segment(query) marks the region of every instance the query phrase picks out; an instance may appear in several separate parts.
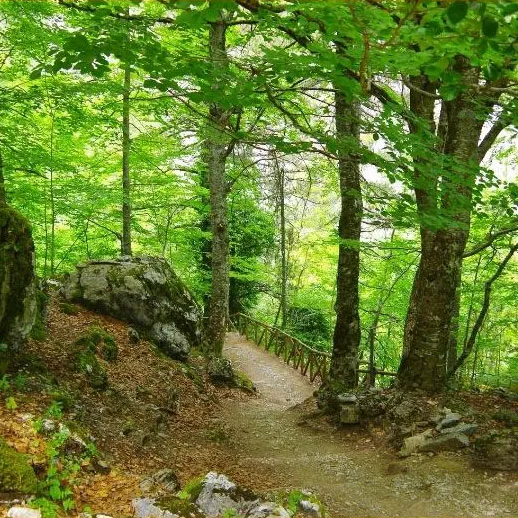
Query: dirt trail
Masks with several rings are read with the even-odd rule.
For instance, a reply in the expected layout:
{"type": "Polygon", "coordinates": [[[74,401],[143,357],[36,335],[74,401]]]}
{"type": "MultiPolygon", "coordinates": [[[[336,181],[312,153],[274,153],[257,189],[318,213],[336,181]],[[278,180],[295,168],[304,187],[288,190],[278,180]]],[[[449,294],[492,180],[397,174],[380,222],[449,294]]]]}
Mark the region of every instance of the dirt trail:
{"type": "Polygon", "coordinates": [[[447,517],[468,516],[472,517],[495,516],[518,517],[518,476],[509,474],[489,474],[471,469],[465,457],[455,454],[444,454],[432,457],[418,456],[400,460],[391,452],[375,444],[377,439],[358,429],[338,430],[324,425],[318,428],[300,424],[301,413],[291,407],[310,397],[315,388],[299,373],[237,334],[230,333],[224,352],[258,387],[258,398],[246,401],[229,400],[225,405],[221,419],[231,430],[232,442],[229,453],[236,468],[248,467],[250,478],[249,486],[257,489],[306,488],[318,494],[326,504],[333,517],[447,517]]]}

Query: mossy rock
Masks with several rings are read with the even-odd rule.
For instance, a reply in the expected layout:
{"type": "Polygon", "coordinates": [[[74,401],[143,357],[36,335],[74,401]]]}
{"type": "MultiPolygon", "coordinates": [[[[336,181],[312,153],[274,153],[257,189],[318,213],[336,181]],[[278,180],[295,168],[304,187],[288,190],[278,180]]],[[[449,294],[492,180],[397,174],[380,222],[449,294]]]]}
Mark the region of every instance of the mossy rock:
{"type": "Polygon", "coordinates": [[[34,245],[30,226],[28,222],[23,216],[13,209],[8,207],[0,207],[0,335],[11,351],[18,351],[31,331],[37,314],[37,306],[36,287],[34,269],[34,245]]]}
{"type": "Polygon", "coordinates": [[[30,459],[27,455],[21,454],[10,448],[0,437],[0,492],[12,493],[28,495],[36,494],[38,481],[34,472],[29,463],[30,459]]]}
{"type": "Polygon", "coordinates": [[[76,360],[76,365],[78,370],[86,375],[89,385],[96,389],[105,390],[108,386],[108,377],[104,368],[96,357],[94,352],[87,348],[86,350],[78,352],[76,360]]]}
{"type": "Polygon", "coordinates": [[[237,387],[245,391],[252,393],[256,393],[256,387],[250,378],[246,374],[241,371],[235,370],[234,373],[234,382],[237,387]]]}

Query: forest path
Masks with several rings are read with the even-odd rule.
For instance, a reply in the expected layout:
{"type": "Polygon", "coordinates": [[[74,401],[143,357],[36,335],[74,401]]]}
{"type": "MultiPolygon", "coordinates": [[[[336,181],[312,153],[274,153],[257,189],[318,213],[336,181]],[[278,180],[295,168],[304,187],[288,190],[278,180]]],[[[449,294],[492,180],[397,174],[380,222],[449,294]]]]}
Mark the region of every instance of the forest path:
{"type": "Polygon", "coordinates": [[[308,380],[292,368],[236,333],[229,333],[224,354],[257,385],[258,397],[244,401],[228,400],[219,419],[230,429],[229,459],[230,463],[228,474],[232,476],[232,468],[247,469],[250,475],[249,486],[256,489],[278,489],[305,488],[315,492],[326,504],[333,517],[396,517],[518,516],[518,477],[508,474],[487,474],[472,469],[464,456],[445,454],[432,457],[420,456],[400,460],[384,447],[375,445],[376,437],[356,427],[338,430],[324,423],[316,424],[301,422],[301,410],[295,406],[311,396],[315,388],[308,380]]]}

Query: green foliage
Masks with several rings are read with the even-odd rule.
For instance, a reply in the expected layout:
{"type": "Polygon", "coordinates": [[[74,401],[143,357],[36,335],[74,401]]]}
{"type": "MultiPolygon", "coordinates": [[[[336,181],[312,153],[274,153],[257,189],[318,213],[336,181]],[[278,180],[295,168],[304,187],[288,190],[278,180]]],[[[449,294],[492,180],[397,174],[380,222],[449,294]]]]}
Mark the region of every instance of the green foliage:
{"type": "Polygon", "coordinates": [[[192,479],[187,482],[181,490],[177,493],[177,497],[181,499],[190,501],[191,502],[195,502],[200,494],[202,489],[202,484],[205,477],[201,476],[192,479]]]}

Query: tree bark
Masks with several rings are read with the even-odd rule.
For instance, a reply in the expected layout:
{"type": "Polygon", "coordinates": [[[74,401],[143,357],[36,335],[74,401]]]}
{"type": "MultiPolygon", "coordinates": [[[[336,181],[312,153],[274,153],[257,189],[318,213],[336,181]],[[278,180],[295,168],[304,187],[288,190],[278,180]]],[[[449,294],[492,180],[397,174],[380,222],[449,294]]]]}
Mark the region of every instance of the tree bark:
{"type": "Polygon", "coordinates": [[[0,155],[0,207],[4,207],[7,206],[7,201],[5,185],[5,180],[3,170],[4,169],[3,162],[3,158],[1,154],[0,155]]]}
{"type": "MultiPolygon", "coordinates": [[[[229,300],[229,235],[227,211],[227,185],[225,169],[228,143],[224,131],[231,114],[216,101],[210,107],[207,146],[211,214],[212,246],[211,262],[212,268],[212,280],[209,315],[209,320],[206,341],[210,353],[221,357],[227,328],[229,300]]],[[[228,69],[228,59],[226,51],[226,26],[224,20],[210,23],[209,36],[209,44],[210,58],[215,78],[213,86],[214,90],[222,91],[224,74],[228,69]]]]}
{"type": "MultiPolygon", "coordinates": [[[[443,139],[442,146],[446,171],[438,171],[435,178],[429,177],[430,165],[426,167],[419,157],[414,161],[415,171],[414,183],[420,221],[421,245],[422,252],[412,291],[405,329],[404,352],[398,374],[398,384],[406,390],[419,389],[432,393],[444,390],[447,382],[447,357],[453,318],[455,314],[455,301],[460,280],[462,260],[469,232],[472,204],[472,194],[479,168],[477,153],[483,122],[478,112],[472,88],[478,84],[479,70],[468,65],[464,58],[458,57],[454,69],[460,74],[466,90],[452,101],[443,101],[445,113],[441,117],[441,126],[447,128],[440,132],[443,139]],[[440,177],[441,194],[439,199],[437,186],[440,177]]],[[[433,130],[433,99],[416,91],[411,91],[411,110],[433,130]]],[[[432,84],[424,80],[421,86],[435,88],[432,84]]],[[[418,134],[421,130],[411,125],[411,131],[418,134]]]]}
{"type": "Polygon", "coordinates": [[[336,137],[339,143],[338,159],[341,205],[338,233],[340,241],[337,274],[337,291],[335,309],[337,318],[333,338],[333,348],[329,374],[325,386],[334,392],[344,389],[350,389],[357,386],[357,366],[360,341],[359,297],[358,290],[362,212],[362,197],[360,181],[360,168],[357,150],[351,149],[359,145],[359,122],[358,104],[348,101],[344,93],[336,87],[335,100],[336,137]]]}
{"type": "Polygon", "coordinates": [[[276,157],[275,162],[277,173],[279,204],[280,229],[281,275],[280,307],[281,317],[281,329],[285,329],[287,325],[288,311],[288,269],[286,247],[286,228],[285,205],[285,170],[279,166],[277,158],[276,157]]]}
{"type": "Polygon", "coordinates": [[[131,199],[130,153],[131,142],[130,135],[130,101],[131,79],[131,68],[129,63],[124,63],[124,76],[123,97],[122,110],[123,114],[122,127],[122,189],[123,193],[122,212],[122,234],[121,251],[123,256],[132,256],[132,250],[131,223],[132,216],[131,199]]]}

